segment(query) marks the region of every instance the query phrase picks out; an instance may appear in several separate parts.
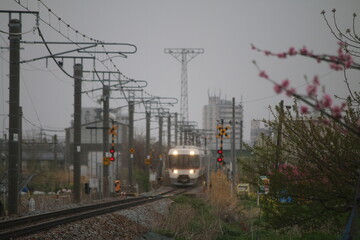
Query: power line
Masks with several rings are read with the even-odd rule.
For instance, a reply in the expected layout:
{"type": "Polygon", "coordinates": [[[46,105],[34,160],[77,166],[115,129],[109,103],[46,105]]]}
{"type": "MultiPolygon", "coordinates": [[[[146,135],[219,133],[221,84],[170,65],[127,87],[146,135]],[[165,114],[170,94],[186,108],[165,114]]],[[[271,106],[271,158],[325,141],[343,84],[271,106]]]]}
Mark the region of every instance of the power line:
{"type": "Polygon", "coordinates": [[[28,123],[34,127],[35,127],[43,131],[54,132],[65,132],[65,129],[61,130],[52,129],[44,128],[41,126],[39,126],[35,124],[23,116],[23,119],[28,123]]]}
{"type": "MultiPolygon", "coordinates": [[[[67,35],[66,35],[61,31],[61,27],[60,23],[64,24],[68,31],[70,28],[76,35],[77,36],[82,34],[83,38],[87,39],[95,43],[97,43],[101,44],[104,51],[113,67],[114,67],[121,76],[127,80],[136,82],[135,81],[134,79],[130,78],[123,74],[113,61],[105,47],[100,40],[90,37],[74,28],[51,10],[43,1],[39,0],[38,1],[38,8],[40,12],[40,4],[45,8],[47,9],[49,17],[49,22],[48,22],[39,16],[37,16],[39,21],[41,21],[50,27],[55,31],[71,42],[75,44],[76,44],[70,37],[69,31],[67,35]],[[59,23],[59,27],[57,30],[51,23],[51,15],[55,16],[59,23]]],[[[95,57],[95,59],[99,61],[107,70],[111,70],[104,63],[104,61],[101,61],[99,58],[92,54],[88,53],[91,56],[95,57]]],[[[29,6],[25,6],[19,1],[14,0],[14,1],[25,9],[29,11],[29,6]]],[[[126,95],[122,87],[120,90],[125,98],[127,102],[126,95]]],[[[146,91],[143,92],[149,96],[154,97],[156,97],[146,91]]],[[[119,83],[121,87],[122,85],[121,81],[120,80],[119,83]]]]}
{"type": "Polygon", "coordinates": [[[20,73],[21,79],[25,87],[27,93],[29,97],[31,104],[33,108],[38,121],[40,125],[41,126],[42,126],[38,113],[32,99],[30,92],[26,83],[26,81],[24,81],[24,78],[22,73],[20,73]]]}

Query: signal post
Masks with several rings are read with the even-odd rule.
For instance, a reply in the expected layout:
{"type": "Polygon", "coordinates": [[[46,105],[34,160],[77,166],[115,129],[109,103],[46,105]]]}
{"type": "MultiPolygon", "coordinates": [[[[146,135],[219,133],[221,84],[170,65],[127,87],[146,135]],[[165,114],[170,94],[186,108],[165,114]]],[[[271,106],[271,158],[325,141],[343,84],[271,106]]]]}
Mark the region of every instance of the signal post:
{"type": "Polygon", "coordinates": [[[222,119],[221,118],[220,125],[217,126],[218,132],[219,133],[215,136],[218,138],[220,138],[220,146],[218,150],[217,151],[218,154],[217,161],[221,166],[225,164],[226,164],[224,160],[223,149],[223,141],[224,135],[226,138],[230,138],[230,135],[227,134],[227,130],[231,127],[229,126],[224,127],[224,120],[222,119]]]}

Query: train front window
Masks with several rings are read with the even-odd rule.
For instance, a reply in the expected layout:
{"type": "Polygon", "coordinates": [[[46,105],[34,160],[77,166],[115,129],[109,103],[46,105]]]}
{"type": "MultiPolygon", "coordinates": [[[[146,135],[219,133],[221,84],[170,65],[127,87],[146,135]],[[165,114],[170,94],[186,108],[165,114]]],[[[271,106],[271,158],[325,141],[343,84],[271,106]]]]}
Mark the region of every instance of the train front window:
{"type": "Polygon", "coordinates": [[[199,168],[200,166],[200,164],[199,155],[170,155],[169,158],[169,162],[170,168],[199,168]]]}

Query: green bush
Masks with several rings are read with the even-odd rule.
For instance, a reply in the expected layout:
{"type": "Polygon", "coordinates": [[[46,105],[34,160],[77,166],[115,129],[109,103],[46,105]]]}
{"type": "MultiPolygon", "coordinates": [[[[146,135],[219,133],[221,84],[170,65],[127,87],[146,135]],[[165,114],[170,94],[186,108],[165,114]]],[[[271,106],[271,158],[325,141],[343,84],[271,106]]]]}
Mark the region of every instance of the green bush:
{"type": "Polygon", "coordinates": [[[149,175],[147,171],[141,170],[140,169],[136,169],[134,172],[136,182],[138,183],[139,187],[139,191],[142,192],[146,192],[150,190],[149,175]]]}

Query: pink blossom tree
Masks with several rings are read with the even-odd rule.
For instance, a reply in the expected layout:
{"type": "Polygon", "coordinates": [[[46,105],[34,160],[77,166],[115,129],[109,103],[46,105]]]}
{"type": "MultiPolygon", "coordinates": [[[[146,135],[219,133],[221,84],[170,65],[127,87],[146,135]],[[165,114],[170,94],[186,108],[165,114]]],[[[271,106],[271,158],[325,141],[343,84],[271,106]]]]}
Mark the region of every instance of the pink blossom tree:
{"type": "MultiPolygon", "coordinates": [[[[341,220],[348,212],[353,210],[354,202],[353,193],[357,185],[360,166],[359,142],[360,136],[360,93],[352,90],[349,84],[346,72],[350,69],[360,70],[360,64],[355,61],[359,54],[360,40],[355,31],[355,22],[356,14],[353,15],[354,21],[352,30],[348,29],[344,32],[339,29],[336,22],[336,11],[333,9],[334,26],[331,26],[323,10],[324,19],[330,30],[339,41],[336,54],[318,54],[304,47],[299,48],[291,47],[285,51],[277,53],[267,50],[263,50],[252,44],[252,49],[268,56],[283,59],[300,56],[313,59],[318,63],[327,63],[330,69],[344,72],[344,81],[347,86],[349,94],[340,104],[335,104],[335,98],[326,92],[320,92],[321,84],[318,76],[314,76],[308,84],[304,93],[298,93],[295,88],[291,86],[291,78],[280,81],[273,79],[269,73],[261,68],[254,62],[259,71],[259,77],[271,82],[277,94],[283,94],[296,100],[293,108],[295,115],[278,107],[274,113],[275,120],[267,122],[272,129],[280,129],[283,140],[281,145],[270,137],[263,136],[263,146],[254,146],[253,151],[257,154],[256,167],[244,168],[258,175],[271,175],[270,193],[263,198],[263,207],[266,221],[276,228],[281,228],[296,225],[302,227],[320,226],[324,224],[334,224],[334,226],[343,226],[341,220]],[[320,117],[310,116],[311,111],[320,111],[320,117]],[[284,203],[279,202],[284,197],[290,197],[292,201],[284,203]]],[[[342,229],[334,227],[334,231],[342,229]]]]}

